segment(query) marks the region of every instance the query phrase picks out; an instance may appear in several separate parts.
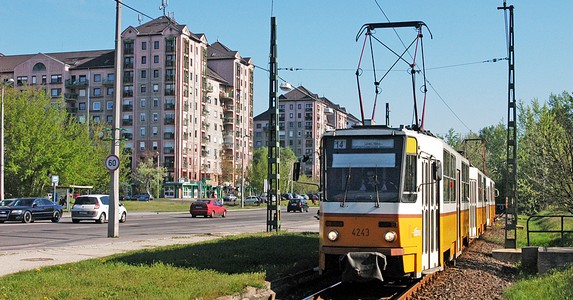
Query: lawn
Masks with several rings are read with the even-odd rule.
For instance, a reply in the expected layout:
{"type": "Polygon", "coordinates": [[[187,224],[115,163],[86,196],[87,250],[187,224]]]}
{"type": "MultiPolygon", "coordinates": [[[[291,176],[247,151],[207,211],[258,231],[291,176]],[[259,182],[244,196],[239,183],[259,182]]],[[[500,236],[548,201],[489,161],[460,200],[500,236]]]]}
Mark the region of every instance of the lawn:
{"type": "Polygon", "coordinates": [[[0,299],[130,299],[211,299],[240,292],[247,286],[264,288],[264,281],[270,281],[315,267],[318,263],[318,233],[284,233],[262,233],[233,236],[205,242],[187,245],[178,245],[125,253],[103,258],[27,271],[0,277],[0,299]]]}

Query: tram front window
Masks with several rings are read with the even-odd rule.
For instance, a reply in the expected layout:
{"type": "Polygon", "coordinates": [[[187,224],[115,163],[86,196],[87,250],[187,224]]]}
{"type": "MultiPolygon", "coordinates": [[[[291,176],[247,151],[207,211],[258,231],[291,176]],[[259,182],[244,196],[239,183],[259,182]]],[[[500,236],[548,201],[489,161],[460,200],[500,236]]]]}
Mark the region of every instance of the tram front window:
{"type": "Polygon", "coordinates": [[[332,163],[326,171],[326,201],[349,202],[397,202],[399,198],[400,176],[400,161],[395,153],[361,153],[359,154],[334,154],[332,163]]]}

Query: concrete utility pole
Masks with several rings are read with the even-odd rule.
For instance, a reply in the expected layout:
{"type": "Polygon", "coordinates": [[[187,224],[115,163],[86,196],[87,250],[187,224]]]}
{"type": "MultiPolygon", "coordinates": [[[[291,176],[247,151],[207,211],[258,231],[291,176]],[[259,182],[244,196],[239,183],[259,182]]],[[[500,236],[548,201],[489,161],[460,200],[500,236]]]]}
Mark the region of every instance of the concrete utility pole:
{"type": "MultiPolygon", "coordinates": [[[[115,45],[115,82],[114,89],[115,99],[113,107],[114,109],[113,127],[111,131],[112,136],[111,141],[112,155],[119,157],[120,147],[119,148],[120,133],[120,129],[121,83],[121,66],[120,68],[121,60],[121,5],[120,1],[116,1],[116,22],[115,45]]],[[[108,222],[108,237],[119,237],[119,220],[118,216],[119,206],[119,168],[117,168],[110,172],[110,200],[108,222]]]]}

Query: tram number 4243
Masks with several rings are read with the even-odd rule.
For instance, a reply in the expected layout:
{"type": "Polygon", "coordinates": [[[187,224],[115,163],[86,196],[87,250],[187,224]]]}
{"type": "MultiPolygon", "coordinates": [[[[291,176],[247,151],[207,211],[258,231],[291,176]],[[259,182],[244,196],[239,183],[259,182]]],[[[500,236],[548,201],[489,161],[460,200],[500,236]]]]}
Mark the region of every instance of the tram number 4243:
{"type": "Polygon", "coordinates": [[[364,237],[369,236],[369,228],[354,228],[352,231],[352,235],[355,236],[360,237],[364,237]]]}

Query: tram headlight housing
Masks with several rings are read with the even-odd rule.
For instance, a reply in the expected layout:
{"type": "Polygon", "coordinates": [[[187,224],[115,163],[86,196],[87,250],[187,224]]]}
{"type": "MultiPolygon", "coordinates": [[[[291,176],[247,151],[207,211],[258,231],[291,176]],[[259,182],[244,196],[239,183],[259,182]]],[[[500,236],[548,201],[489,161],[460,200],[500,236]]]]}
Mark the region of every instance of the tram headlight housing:
{"type": "Polygon", "coordinates": [[[336,230],[332,230],[328,232],[327,236],[328,240],[332,241],[333,242],[337,240],[339,236],[339,232],[336,230]]]}
{"type": "Polygon", "coordinates": [[[389,231],[385,233],[384,236],[385,241],[390,242],[394,242],[396,240],[397,236],[396,232],[392,231],[389,231]]]}

